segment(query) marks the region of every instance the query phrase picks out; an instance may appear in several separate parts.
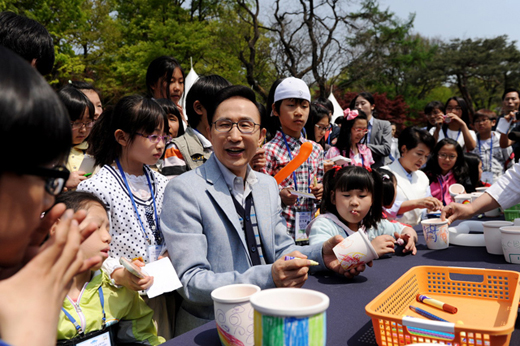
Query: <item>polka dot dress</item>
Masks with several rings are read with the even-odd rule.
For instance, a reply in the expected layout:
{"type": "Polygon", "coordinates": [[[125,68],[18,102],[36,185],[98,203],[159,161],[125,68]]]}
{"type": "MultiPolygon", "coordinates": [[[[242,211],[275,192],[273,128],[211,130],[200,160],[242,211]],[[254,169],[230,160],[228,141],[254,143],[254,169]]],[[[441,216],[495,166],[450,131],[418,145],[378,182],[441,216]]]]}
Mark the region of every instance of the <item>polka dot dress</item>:
{"type": "MultiPolygon", "coordinates": [[[[103,201],[109,209],[110,229],[112,239],[109,256],[117,259],[122,256],[131,260],[137,257],[142,257],[147,264],[148,260],[148,244],[125,184],[117,168],[107,165],[91,178],[80,183],[77,190],[89,192],[95,195],[103,201]]],[[[142,199],[133,193],[134,200],[148,237],[153,245],[157,244],[154,234],[158,222],[155,218],[153,200],[151,196],[146,199],[142,199]]],[[[160,216],[164,192],[168,179],[145,166],[154,192],[158,216],[160,216]]]]}

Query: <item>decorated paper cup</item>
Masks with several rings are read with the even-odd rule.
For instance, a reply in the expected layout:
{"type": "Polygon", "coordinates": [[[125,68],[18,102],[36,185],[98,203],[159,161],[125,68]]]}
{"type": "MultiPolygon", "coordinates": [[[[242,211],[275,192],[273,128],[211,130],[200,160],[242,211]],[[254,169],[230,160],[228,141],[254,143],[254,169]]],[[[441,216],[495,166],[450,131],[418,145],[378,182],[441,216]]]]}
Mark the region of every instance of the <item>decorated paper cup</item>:
{"type": "Polygon", "coordinates": [[[476,190],[478,192],[484,192],[489,188],[487,187],[477,187],[476,190]]]}
{"type": "Polygon", "coordinates": [[[503,221],[489,221],[483,223],[484,236],[486,247],[487,252],[491,254],[499,255],[503,254],[501,238],[501,233],[499,229],[506,226],[513,226],[513,222],[503,221]]]}
{"type": "Polygon", "coordinates": [[[341,265],[344,270],[349,270],[378,258],[378,256],[367,235],[363,231],[358,231],[344,239],[344,240],[333,248],[333,250],[341,265]]]}
{"type": "Polygon", "coordinates": [[[299,288],[276,288],[261,291],[251,297],[251,304],[254,309],[254,330],[256,346],[272,346],[276,345],[285,346],[293,345],[308,346],[318,346],[326,344],[326,310],[329,305],[329,298],[325,294],[311,290],[299,288]]]}
{"type": "Polygon", "coordinates": [[[520,226],[506,226],[500,228],[501,236],[501,242],[505,260],[510,263],[520,264],[520,226]]]}
{"type": "Polygon", "coordinates": [[[424,237],[426,240],[427,247],[430,249],[445,249],[449,247],[449,239],[448,222],[447,220],[443,221],[440,219],[429,219],[421,221],[424,237]]]}
{"type": "Polygon", "coordinates": [[[248,284],[235,284],[220,287],[212,291],[211,296],[214,302],[215,319],[220,340],[223,346],[237,346],[239,345],[250,346],[254,345],[254,329],[253,324],[254,318],[253,309],[250,303],[250,297],[261,290],[259,286],[248,284]]]}
{"type": "Polygon", "coordinates": [[[465,192],[465,189],[463,185],[461,184],[455,183],[457,184],[452,184],[449,188],[449,192],[452,198],[454,198],[456,195],[461,194],[465,192]]]}
{"type": "Polygon", "coordinates": [[[459,194],[454,197],[454,199],[455,203],[464,204],[470,204],[472,201],[473,196],[470,194],[459,194]]]}
{"type": "Polygon", "coordinates": [[[472,194],[471,192],[472,198],[472,202],[474,201],[484,193],[482,192],[473,192],[472,194]]]}

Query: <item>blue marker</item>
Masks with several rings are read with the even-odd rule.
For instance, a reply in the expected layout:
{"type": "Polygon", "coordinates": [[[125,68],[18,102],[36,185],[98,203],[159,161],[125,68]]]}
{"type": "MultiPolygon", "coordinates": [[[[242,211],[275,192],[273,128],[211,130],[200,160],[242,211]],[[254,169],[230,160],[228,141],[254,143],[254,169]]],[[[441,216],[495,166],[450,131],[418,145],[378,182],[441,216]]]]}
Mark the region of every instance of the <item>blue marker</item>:
{"type": "Polygon", "coordinates": [[[424,310],[413,306],[409,306],[410,309],[418,314],[431,320],[435,320],[445,322],[450,322],[448,321],[428,312],[424,310]]]}

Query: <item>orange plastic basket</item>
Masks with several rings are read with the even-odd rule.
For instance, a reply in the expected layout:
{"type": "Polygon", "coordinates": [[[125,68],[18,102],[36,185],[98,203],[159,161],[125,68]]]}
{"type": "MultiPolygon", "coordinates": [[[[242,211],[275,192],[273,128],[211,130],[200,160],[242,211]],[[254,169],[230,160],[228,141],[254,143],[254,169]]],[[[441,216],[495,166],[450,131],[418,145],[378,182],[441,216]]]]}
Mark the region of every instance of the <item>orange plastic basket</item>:
{"type": "Polygon", "coordinates": [[[365,309],[372,320],[375,335],[379,346],[398,346],[416,343],[433,343],[457,346],[495,346],[508,345],[515,325],[520,295],[519,285],[520,273],[514,271],[436,266],[418,266],[412,268],[368,304],[365,309]],[[455,315],[416,301],[416,294],[422,294],[459,308],[455,315]],[[425,318],[409,309],[410,304],[449,321],[445,322],[433,321],[425,318]]]}

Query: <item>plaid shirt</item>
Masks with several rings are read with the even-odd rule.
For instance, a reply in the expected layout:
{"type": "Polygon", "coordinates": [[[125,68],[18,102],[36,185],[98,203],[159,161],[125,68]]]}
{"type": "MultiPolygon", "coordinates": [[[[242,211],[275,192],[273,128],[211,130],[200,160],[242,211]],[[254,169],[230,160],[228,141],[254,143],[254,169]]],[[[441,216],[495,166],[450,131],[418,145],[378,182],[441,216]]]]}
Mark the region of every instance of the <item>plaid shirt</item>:
{"type": "MultiPolygon", "coordinates": [[[[318,183],[322,183],[323,173],[323,158],[324,156],[322,148],[317,143],[308,140],[301,136],[298,140],[286,135],[287,142],[291,151],[292,158],[296,157],[300,150],[302,143],[309,142],[313,144],[313,149],[307,161],[302,164],[295,172],[297,185],[297,190],[294,186],[293,174],[289,175],[286,179],[279,184],[279,189],[287,188],[291,188],[301,192],[309,192],[309,181],[312,186],[315,176],[317,179],[318,183]]],[[[272,140],[264,145],[265,153],[267,162],[264,169],[264,173],[274,176],[292,160],[289,154],[286,147],[282,132],[278,131],[272,140]]],[[[315,200],[300,197],[297,203],[292,206],[286,206],[282,204],[282,214],[285,218],[287,222],[287,231],[294,239],[295,233],[295,229],[296,211],[310,211],[313,217],[316,211],[315,200]]]]}

